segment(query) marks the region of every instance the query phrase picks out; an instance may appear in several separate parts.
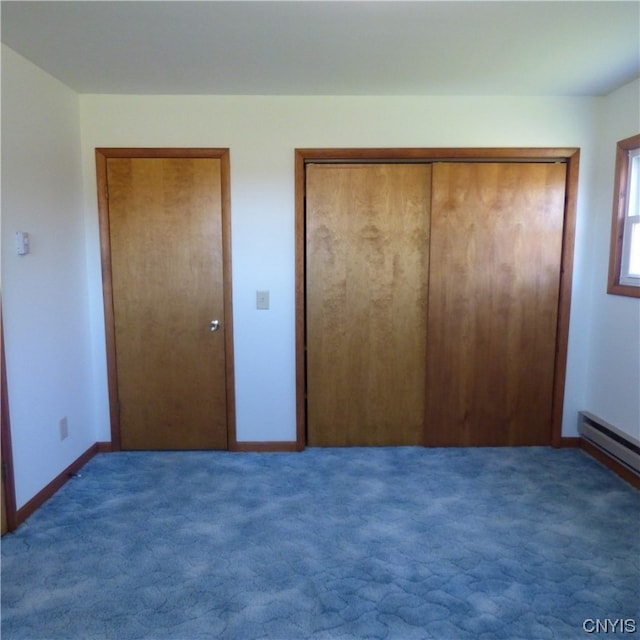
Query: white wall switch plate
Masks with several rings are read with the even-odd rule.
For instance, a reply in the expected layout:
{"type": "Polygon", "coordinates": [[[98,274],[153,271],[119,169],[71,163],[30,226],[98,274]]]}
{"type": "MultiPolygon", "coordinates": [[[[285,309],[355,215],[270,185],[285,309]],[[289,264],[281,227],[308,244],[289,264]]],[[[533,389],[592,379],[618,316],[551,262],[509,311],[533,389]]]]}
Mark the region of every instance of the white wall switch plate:
{"type": "Polygon", "coordinates": [[[68,436],[68,421],[66,416],[61,419],[60,418],[59,424],[60,440],[65,440],[68,436]]]}
{"type": "Polygon", "coordinates": [[[269,291],[267,290],[256,291],[256,309],[261,310],[267,310],[270,308],[269,291]]]}
{"type": "Polygon", "coordinates": [[[19,231],[15,233],[16,251],[17,255],[25,255],[29,253],[30,246],[29,245],[29,235],[27,232],[19,231]]]}

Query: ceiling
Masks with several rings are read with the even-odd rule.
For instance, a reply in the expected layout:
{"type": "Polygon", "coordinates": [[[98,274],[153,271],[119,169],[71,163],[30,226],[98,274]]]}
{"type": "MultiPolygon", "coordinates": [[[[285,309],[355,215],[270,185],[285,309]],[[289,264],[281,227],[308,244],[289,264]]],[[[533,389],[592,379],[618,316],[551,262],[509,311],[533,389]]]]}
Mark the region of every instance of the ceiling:
{"type": "Polygon", "coordinates": [[[640,75],[640,2],[635,1],[407,1],[243,1],[57,1],[31,2],[1,1],[2,42],[80,93],[158,94],[395,95],[605,95],[640,75]]]}

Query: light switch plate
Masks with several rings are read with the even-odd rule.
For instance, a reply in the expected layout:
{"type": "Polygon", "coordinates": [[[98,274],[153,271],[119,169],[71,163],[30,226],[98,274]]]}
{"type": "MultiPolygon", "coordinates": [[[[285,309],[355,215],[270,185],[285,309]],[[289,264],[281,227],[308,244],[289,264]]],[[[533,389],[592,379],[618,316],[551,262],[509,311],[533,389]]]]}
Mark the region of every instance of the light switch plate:
{"type": "Polygon", "coordinates": [[[256,293],[256,309],[261,310],[268,310],[270,307],[269,294],[269,290],[257,290],[256,293]]]}

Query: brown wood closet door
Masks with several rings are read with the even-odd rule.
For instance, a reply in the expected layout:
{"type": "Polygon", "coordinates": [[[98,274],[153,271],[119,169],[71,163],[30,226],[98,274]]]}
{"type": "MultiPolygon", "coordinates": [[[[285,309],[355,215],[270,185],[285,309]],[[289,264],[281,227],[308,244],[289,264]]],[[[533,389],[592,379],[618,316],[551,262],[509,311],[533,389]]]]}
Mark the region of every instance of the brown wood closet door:
{"type": "Polygon", "coordinates": [[[107,158],[107,174],[118,398],[120,406],[121,445],[123,449],[226,449],[227,437],[221,203],[221,160],[214,158],[107,158]],[[219,330],[211,332],[211,320],[219,320],[219,330]]]}
{"type": "Polygon", "coordinates": [[[1,512],[0,535],[4,535],[8,530],[8,529],[5,500],[4,493],[5,492],[4,485],[4,480],[0,477],[0,490],[1,512]]]}
{"type": "Polygon", "coordinates": [[[426,444],[432,446],[544,445],[550,443],[553,383],[565,190],[565,164],[554,163],[443,163],[434,165],[431,219],[431,247],[428,330],[426,444]]]}
{"type": "Polygon", "coordinates": [[[0,534],[3,535],[8,532],[9,527],[8,508],[8,502],[6,492],[7,488],[5,484],[4,476],[10,472],[9,464],[3,463],[3,458],[8,458],[7,452],[10,447],[8,442],[9,428],[8,395],[6,375],[5,349],[1,303],[0,301],[0,412],[1,416],[0,439],[0,483],[0,534]]]}
{"type": "Polygon", "coordinates": [[[306,186],[307,427],[309,445],[324,446],[421,444],[423,439],[427,281],[429,234],[430,166],[414,164],[318,164],[307,166],[306,186]]]}

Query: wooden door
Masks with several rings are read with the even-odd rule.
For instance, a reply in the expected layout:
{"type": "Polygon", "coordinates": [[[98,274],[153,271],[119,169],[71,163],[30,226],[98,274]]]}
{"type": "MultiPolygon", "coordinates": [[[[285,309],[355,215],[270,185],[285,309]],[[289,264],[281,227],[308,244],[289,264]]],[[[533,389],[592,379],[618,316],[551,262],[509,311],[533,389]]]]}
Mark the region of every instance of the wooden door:
{"type": "Polygon", "coordinates": [[[127,449],[227,449],[227,404],[224,289],[222,242],[221,163],[220,158],[158,157],[108,157],[106,161],[106,178],[108,190],[108,214],[118,408],[121,448],[127,449]],[[217,331],[212,331],[211,321],[218,321],[217,331]]]}
{"type": "Polygon", "coordinates": [[[1,369],[0,394],[0,400],[1,404],[0,409],[2,424],[0,434],[0,530],[0,534],[3,535],[8,531],[8,521],[5,495],[4,472],[5,468],[2,462],[4,455],[5,444],[4,440],[5,426],[5,415],[8,415],[6,403],[6,399],[8,395],[6,392],[6,382],[3,327],[2,315],[2,311],[0,306],[0,365],[1,369]]]}
{"type": "Polygon", "coordinates": [[[438,163],[433,166],[427,367],[426,444],[432,446],[550,445],[565,194],[566,169],[563,163],[503,163],[438,163]]]}
{"type": "Polygon", "coordinates": [[[1,416],[0,437],[0,503],[1,514],[0,531],[3,536],[7,531],[12,531],[17,527],[16,514],[15,489],[13,471],[11,439],[5,354],[5,348],[1,300],[0,302],[0,412],[1,416]]]}
{"type": "Polygon", "coordinates": [[[319,164],[308,166],[306,176],[306,268],[307,412],[308,444],[320,446],[421,444],[423,436],[427,283],[429,232],[430,166],[422,164],[319,164]]]}
{"type": "Polygon", "coordinates": [[[6,512],[5,495],[4,481],[0,473],[0,489],[1,511],[0,535],[4,535],[8,531],[7,516],[6,512]]]}

